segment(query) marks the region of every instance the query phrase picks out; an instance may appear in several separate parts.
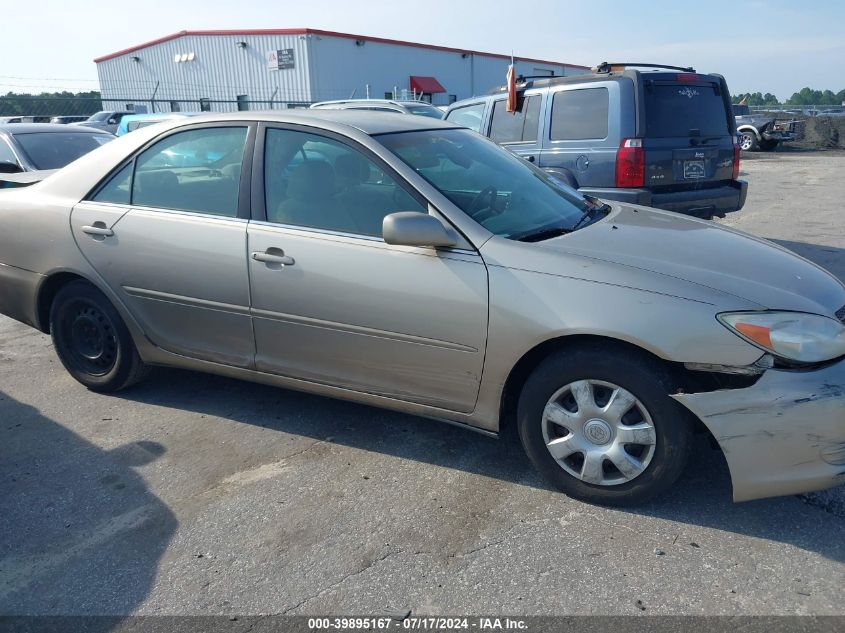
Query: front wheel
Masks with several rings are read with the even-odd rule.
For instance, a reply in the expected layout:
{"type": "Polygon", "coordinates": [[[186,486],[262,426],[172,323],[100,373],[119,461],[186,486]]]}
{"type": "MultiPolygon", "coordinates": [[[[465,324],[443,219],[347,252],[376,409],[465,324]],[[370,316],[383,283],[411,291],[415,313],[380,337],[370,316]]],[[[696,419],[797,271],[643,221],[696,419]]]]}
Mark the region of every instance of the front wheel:
{"type": "Polygon", "coordinates": [[[687,412],[669,396],[673,383],[660,363],[626,350],[600,347],[553,355],[539,365],[526,382],[518,406],[519,434],[527,454],[535,466],[548,481],[569,496],[593,503],[622,506],[643,502],[664,491],[676,481],[685,467],[691,444],[691,425],[687,412]]]}
{"type": "Polygon", "coordinates": [[[53,300],[50,313],[50,327],[53,343],[60,360],[69,373],[78,381],[93,391],[104,392],[118,391],[139,381],[146,375],[148,368],[141,360],[130,334],[118,313],[106,297],[96,287],[82,280],[69,283],[60,289],[53,300]]]}
{"type": "Polygon", "coordinates": [[[744,151],[757,151],[759,144],[756,133],[750,129],[745,129],[740,132],[740,149],[744,151]]]}

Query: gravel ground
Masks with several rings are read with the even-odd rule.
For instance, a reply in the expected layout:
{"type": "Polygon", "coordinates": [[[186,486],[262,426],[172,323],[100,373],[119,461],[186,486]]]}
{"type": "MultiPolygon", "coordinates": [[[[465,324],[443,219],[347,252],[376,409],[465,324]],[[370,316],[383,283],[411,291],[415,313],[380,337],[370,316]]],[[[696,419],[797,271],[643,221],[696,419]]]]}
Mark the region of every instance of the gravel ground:
{"type": "MultiPolygon", "coordinates": [[[[576,502],[550,490],[533,472],[512,436],[498,441],[418,418],[226,379],[162,369],[141,386],[113,397],[87,392],[63,371],[46,336],[0,317],[0,614],[276,614],[364,613],[657,614],[845,614],[845,494],[842,489],[823,494],[731,504],[726,466],[720,455],[702,442],[684,478],[664,500],[632,510],[605,509],[576,502]]],[[[845,233],[842,229],[841,202],[845,197],[845,154],[782,152],[747,159],[742,167],[751,183],[747,208],[724,222],[777,241],[845,276],[845,233]]]]}

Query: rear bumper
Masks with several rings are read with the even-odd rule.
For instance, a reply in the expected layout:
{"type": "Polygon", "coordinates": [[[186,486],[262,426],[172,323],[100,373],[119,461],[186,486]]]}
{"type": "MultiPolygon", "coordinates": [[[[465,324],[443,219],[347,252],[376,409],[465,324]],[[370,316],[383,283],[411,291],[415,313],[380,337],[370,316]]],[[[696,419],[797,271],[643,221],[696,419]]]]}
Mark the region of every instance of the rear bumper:
{"type": "Polygon", "coordinates": [[[794,371],[768,370],[753,387],[742,389],[678,395],[672,396],[696,415],[710,430],[722,449],[730,469],[735,501],[808,492],[845,484],[845,359],[831,366],[813,371],[794,371]]]}
{"type": "Polygon", "coordinates": [[[12,266],[0,263],[0,313],[33,327],[37,327],[36,298],[43,276],[39,274],[12,266]]]}
{"type": "Polygon", "coordinates": [[[684,191],[662,193],[643,189],[593,188],[579,188],[581,193],[599,198],[658,208],[699,217],[719,216],[742,209],[747,196],[747,181],[735,180],[728,185],[684,191]]]}

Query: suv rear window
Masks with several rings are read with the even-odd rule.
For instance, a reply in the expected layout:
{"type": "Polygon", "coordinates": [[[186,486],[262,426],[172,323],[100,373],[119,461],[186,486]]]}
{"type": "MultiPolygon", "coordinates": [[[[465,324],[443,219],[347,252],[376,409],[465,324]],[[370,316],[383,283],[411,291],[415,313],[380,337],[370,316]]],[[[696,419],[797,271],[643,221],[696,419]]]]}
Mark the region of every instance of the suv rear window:
{"type": "Polygon", "coordinates": [[[730,135],[725,105],[719,86],[711,83],[696,83],[656,82],[647,81],[645,88],[646,137],[676,137],[730,135]]]}
{"type": "Polygon", "coordinates": [[[533,142],[537,140],[539,123],[539,115],[541,99],[540,95],[533,95],[520,99],[518,112],[512,113],[506,112],[506,100],[498,100],[494,104],[489,137],[497,143],[533,142]]]}

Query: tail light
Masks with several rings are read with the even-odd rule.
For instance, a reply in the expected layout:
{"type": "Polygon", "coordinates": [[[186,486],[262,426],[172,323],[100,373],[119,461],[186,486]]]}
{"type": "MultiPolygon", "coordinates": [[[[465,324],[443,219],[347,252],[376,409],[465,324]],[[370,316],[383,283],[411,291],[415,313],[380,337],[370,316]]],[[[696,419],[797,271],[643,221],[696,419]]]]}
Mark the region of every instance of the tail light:
{"type": "Polygon", "coordinates": [[[740,169],[740,146],[734,141],[733,148],[733,166],[732,179],[735,180],[738,178],[740,169]]]}
{"type": "Polygon", "coordinates": [[[698,74],[692,73],[683,73],[675,75],[678,82],[697,82],[701,80],[701,78],[698,74]]]}
{"type": "Polygon", "coordinates": [[[642,139],[636,138],[628,138],[622,140],[617,153],[615,179],[616,186],[621,188],[642,187],[644,183],[645,159],[645,154],[642,144],[642,139]]]}

